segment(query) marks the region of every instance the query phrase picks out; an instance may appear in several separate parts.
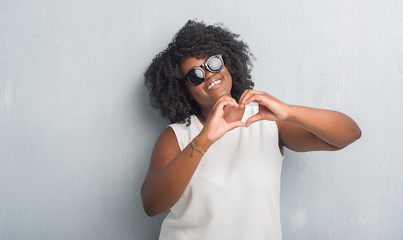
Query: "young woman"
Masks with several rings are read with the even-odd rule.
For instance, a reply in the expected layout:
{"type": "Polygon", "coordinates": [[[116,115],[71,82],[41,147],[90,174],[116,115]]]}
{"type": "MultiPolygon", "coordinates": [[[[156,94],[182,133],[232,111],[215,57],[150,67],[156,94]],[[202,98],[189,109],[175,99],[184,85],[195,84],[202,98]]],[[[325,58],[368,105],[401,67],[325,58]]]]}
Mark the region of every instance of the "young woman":
{"type": "Polygon", "coordinates": [[[150,166],[141,191],[143,203],[146,213],[151,216],[170,210],[162,225],[160,239],[232,239],[281,239],[280,208],[280,184],[283,146],[295,151],[336,150],[344,148],[361,136],[361,131],[355,122],[348,116],[340,112],[289,105],[264,92],[252,90],[250,53],[248,46],[233,33],[219,25],[206,25],[202,22],[188,21],[165,50],[157,55],[145,73],[146,85],[149,89],[152,106],[160,110],[162,116],[168,118],[172,124],[164,130],[155,144],[151,159],[150,166]],[[256,107],[248,106],[251,102],[258,103],[256,107]]]}

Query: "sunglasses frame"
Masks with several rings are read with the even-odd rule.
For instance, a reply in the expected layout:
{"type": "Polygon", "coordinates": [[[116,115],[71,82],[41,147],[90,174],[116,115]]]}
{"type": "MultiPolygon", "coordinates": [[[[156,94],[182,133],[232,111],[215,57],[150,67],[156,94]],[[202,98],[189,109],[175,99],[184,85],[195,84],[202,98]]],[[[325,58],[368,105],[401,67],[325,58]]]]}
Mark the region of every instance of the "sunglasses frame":
{"type": "Polygon", "coordinates": [[[217,73],[221,71],[224,67],[224,65],[225,65],[221,54],[217,54],[208,58],[205,63],[204,63],[198,67],[193,68],[186,74],[185,78],[191,85],[196,86],[200,85],[205,79],[205,72],[203,69],[203,67],[207,69],[210,72],[217,73]],[[193,71],[200,70],[203,74],[203,81],[202,81],[198,84],[197,84],[193,82],[189,79],[189,74],[193,71]],[[218,58],[221,60],[222,66],[217,70],[213,70],[208,66],[208,62],[213,58],[218,58]]]}

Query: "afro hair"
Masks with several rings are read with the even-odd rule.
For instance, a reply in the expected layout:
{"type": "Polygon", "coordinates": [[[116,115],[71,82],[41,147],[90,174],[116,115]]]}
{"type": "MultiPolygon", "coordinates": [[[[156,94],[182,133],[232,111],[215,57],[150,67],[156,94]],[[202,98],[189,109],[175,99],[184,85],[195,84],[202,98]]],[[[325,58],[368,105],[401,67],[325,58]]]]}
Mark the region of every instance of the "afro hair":
{"type": "Polygon", "coordinates": [[[179,71],[179,64],[187,57],[203,58],[217,54],[222,54],[226,66],[232,76],[233,82],[231,93],[232,97],[238,101],[243,92],[247,89],[252,89],[254,85],[250,73],[253,66],[251,62],[252,55],[247,44],[239,39],[239,35],[231,32],[221,24],[207,25],[203,22],[198,22],[190,19],[176,34],[167,48],[158,54],[156,56],[144,74],[145,78],[145,84],[149,91],[150,101],[152,107],[160,111],[162,117],[169,119],[172,124],[178,122],[183,123],[187,120],[190,125],[190,116],[193,114],[200,114],[200,110],[197,103],[189,98],[185,86],[184,80],[179,71]]]}

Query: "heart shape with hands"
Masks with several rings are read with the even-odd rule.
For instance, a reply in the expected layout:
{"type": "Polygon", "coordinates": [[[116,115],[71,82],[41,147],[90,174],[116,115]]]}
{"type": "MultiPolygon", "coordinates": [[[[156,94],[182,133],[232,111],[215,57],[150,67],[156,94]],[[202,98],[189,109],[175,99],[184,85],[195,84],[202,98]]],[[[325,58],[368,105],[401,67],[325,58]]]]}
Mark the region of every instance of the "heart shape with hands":
{"type": "Polygon", "coordinates": [[[289,110],[289,105],[286,104],[266,93],[254,90],[246,90],[239,99],[239,103],[233,98],[228,96],[224,96],[219,99],[213,107],[202,131],[204,131],[210,138],[215,140],[220,138],[227,132],[238,127],[247,127],[256,121],[267,120],[275,121],[278,120],[284,120],[287,118],[289,110]],[[231,111],[231,107],[234,110],[241,109],[252,102],[257,103],[259,108],[258,112],[247,119],[245,123],[239,120],[239,115],[233,114],[238,111],[231,111]]]}
{"type": "Polygon", "coordinates": [[[241,106],[245,106],[253,102],[258,104],[259,110],[256,114],[248,118],[245,124],[246,128],[247,127],[254,122],[262,120],[272,120],[270,121],[284,120],[287,118],[289,106],[281,101],[266,93],[254,90],[246,90],[238,101],[241,106]]]}

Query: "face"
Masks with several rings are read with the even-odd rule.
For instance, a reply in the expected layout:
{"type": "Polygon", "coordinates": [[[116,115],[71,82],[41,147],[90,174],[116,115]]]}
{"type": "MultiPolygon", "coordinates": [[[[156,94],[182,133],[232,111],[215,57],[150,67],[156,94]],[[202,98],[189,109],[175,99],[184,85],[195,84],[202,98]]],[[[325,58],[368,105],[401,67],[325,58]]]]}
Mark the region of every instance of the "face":
{"type": "MultiPolygon", "coordinates": [[[[232,78],[228,70],[224,64],[223,68],[220,72],[216,73],[211,72],[204,68],[203,69],[205,73],[205,80],[201,84],[197,86],[191,85],[188,81],[184,80],[186,89],[191,98],[195,100],[198,104],[201,109],[206,108],[211,108],[221,96],[231,96],[232,78]]],[[[195,67],[198,67],[206,62],[207,58],[198,59],[194,57],[189,57],[182,61],[179,67],[181,73],[183,77],[192,69],[195,67]]]]}

